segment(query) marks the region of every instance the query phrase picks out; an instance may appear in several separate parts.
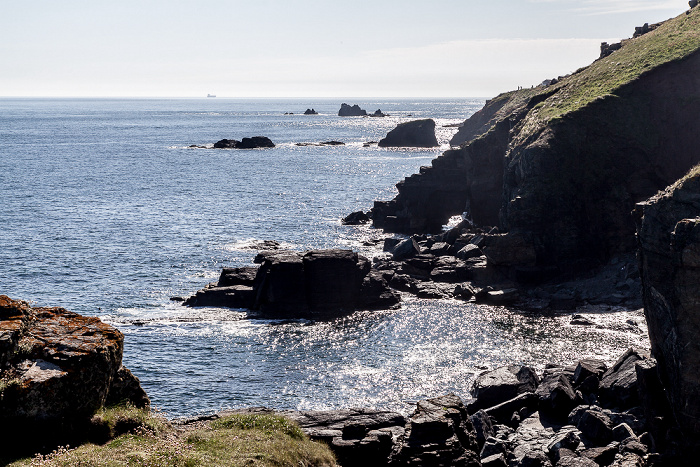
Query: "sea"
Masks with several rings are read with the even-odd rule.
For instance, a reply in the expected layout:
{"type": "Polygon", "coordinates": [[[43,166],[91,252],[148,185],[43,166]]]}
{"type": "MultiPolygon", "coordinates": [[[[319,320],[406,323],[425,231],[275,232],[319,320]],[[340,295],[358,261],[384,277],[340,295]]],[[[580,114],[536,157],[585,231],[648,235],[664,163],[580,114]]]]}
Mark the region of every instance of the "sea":
{"type": "Polygon", "coordinates": [[[373,258],[380,256],[383,233],[369,226],[343,226],[340,219],[352,211],[371,209],[374,200],[390,200],[396,193],[395,184],[447,150],[456,126],[483,106],[484,98],[427,99],[228,99],[220,98],[144,99],[0,98],[0,293],[39,306],[59,306],[85,315],[96,316],[125,333],[123,363],[137,375],[156,408],[170,417],[185,417],[250,406],[308,410],[366,407],[410,413],[418,400],[454,392],[466,401],[476,374],[506,364],[530,365],[540,370],[548,363],[570,364],[585,356],[612,362],[630,346],[649,347],[641,311],[600,307],[588,311],[596,326],[572,326],[570,313],[537,314],[452,300],[427,300],[405,295],[400,309],[355,314],[328,322],[250,319],[244,310],[184,307],[169,298],[188,296],[218,278],[221,268],[251,265],[259,241],[274,240],[287,249],[346,248],[373,258]],[[433,149],[382,149],[373,144],[402,121],[433,117],[441,147],[433,149]],[[277,146],[270,149],[212,149],[214,141],[260,135],[269,137],[277,146]],[[338,117],[342,102],[373,112],[380,108],[388,117],[338,117]],[[341,141],[344,145],[316,146],[324,141],[341,141]],[[315,109],[318,115],[303,115],[307,107],[315,109]]]}

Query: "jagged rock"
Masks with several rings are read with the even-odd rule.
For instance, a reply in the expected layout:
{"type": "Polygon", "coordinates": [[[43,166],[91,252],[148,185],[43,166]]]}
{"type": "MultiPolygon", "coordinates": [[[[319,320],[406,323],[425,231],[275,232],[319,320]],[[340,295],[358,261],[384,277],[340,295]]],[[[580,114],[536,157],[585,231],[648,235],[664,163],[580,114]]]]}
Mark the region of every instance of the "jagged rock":
{"type": "Polygon", "coordinates": [[[567,456],[562,458],[556,463],[556,467],[598,467],[599,464],[590,459],[583,457],[567,456]]]}
{"type": "Polygon", "coordinates": [[[626,353],[621,356],[613,366],[604,373],[601,379],[599,391],[599,396],[602,402],[608,406],[626,409],[638,405],[639,401],[639,395],[637,381],[637,373],[635,367],[636,362],[648,358],[647,354],[630,348],[626,353]]]}
{"type": "Polygon", "coordinates": [[[511,399],[494,406],[485,409],[486,413],[500,423],[510,423],[513,413],[518,413],[523,410],[528,412],[533,411],[538,407],[538,398],[533,392],[528,392],[519,395],[511,399]]]}
{"type": "Polygon", "coordinates": [[[474,427],[478,445],[483,448],[485,441],[490,437],[494,436],[495,432],[491,419],[485,411],[479,410],[470,417],[472,423],[474,427]]]}
{"type": "Polygon", "coordinates": [[[530,392],[535,392],[539,383],[539,379],[534,370],[529,367],[519,367],[512,365],[505,367],[501,367],[494,370],[481,373],[474,382],[471,389],[472,396],[476,398],[476,401],[470,403],[469,406],[470,411],[474,411],[492,407],[514,398],[519,395],[530,392]]]}
{"type": "Polygon", "coordinates": [[[367,214],[362,211],[357,211],[350,214],[342,219],[342,225],[359,225],[368,223],[371,219],[367,214]]]}
{"type": "Polygon", "coordinates": [[[223,268],[216,286],[221,287],[240,286],[239,285],[252,287],[258,271],[258,267],[242,267],[238,268],[223,268]]]}
{"type": "Polygon", "coordinates": [[[481,463],[482,467],[507,467],[507,462],[505,458],[504,454],[500,453],[499,454],[495,454],[481,459],[481,463]]]}
{"type": "Polygon", "coordinates": [[[304,115],[318,115],[318,112],[313,109],[314,108],[308,109],[308,107],[304,113],[304,115]]]}
{"type": "Polygon", "coordinates": [[[346,409],[333,411],[320,411],[282,412],[282,414],[295,421],[306,434],[312,439],[325,442],[334,452],[340,464],[346,467],[357,467],[389,465],[401,446],[405,432],[406,418],[399,414],[391,412],[362,409],[346,409]]]}
{"type": "Polygon", "coordinates": [[[581,442],[578,430],[573,427],[566,428],[568,429],[563,429],[554,435],[549,441],[546,447],[546,450],[554,461],[559,461],[561,457],[561,451],[564,450],[575,451],[581,442]]]}
{"type": "Polygon", "coordinates": [[[483,253],[479,247],[471,243],[464,246],[464,247],[457,251],[456,257],[460,259],[465,260],[482,256],[483,253]]]}
{"type": "Polygon", "coordinates": [[[381,139],[378,143],[378,147],[435,147],[439,145],[435,135],[435,121],[431,119],[425,119],[401,123],[394,129],[389,132],[385,138],[381,139]]]}
{"type": "Polygon", "coordinates": [[[380,110],[382,109],[377,109],[376,111],[371,114],[368,115],[371,117],[385,117],[389,115],[384,113],[380,110]]]}
{"type": "Polygon", "coordinates": [[[574,372],[572,381],[575,386],[581,385],[586,379],[592,376],[599,379],[604,374],[607,369],[607,365],[602,361],[595,359],[584,359],[579,361],[574,372]]]}
{"type": "Polygon", "coordinates": [[[366,110],[361,109],[357,104],[351,106],[345,103],[342,103],[338,115],[342,117],[349,116],[366,116],[367,114],[366,110]]]}
{"type": "Polygon", "coordinates": [[[139,380],[128,368],[121,366],[112,380],[105,404],[107,406],[111,406],[123,404],[130,404],[138,408],[148,408],[150,405],[150,400],[140,384],[139,380]]]}
{"type": "Polygon", "coordinates": [[[394,261],[401,261],[412,257],[420,253],[421,249],[415,239],[411,237],[400,242],[393,250],[392,254],[394,261]]]}
{"type": "Polygon", "coordinates": [[[608,414],[597,406],[578,406],[569,416],[569,423],[577,427],[586,438],[603,445],[613,440],[613,422],[608,414]]]}
{"type": "Polygon", "coordinates": [[[595,462],[599,465],[610,465],[614,461],[615,457],[618,452],[618,448],[615,444],[611,444],[606,446],[589,448],[581,452],[581,457],[587,458],[595,462]]]}
{"type": "Polygon", "coordinates": [[[573,408],[578,405],[579,399],[569,380],[563,374],[551,375],[542,378],[534,394],[538,397],[540,410],[555,419],[566,419],[573,408]]]}
{"type": "Polygon", "coordinates": [[[399,456],[402,465],[430,466],[452,466],[456,465],[476,467],[480,465],[475,432],[467,411],[459,397],[452,394],[419,402],[416,410],[407,423],[405,442],[399,456]]]}
{"type": "Polygon", "coordinates": [[[528,417],[524,418],[513,434],[511,441],[512,445],[512,450],[509,456],[509,465],[551,466],[551,462],[545,454],[548,445],[550,440],[554,434],[553,428],[549,426],[544,426],[540,418],[540,414],[536,412],[528,417]]]}

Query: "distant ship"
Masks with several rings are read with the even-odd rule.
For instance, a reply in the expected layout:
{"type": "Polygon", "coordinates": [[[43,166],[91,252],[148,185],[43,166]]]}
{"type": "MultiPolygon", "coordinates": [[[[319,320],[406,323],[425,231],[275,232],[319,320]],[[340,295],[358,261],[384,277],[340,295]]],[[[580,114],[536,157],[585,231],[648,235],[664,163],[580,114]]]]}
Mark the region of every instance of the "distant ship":
{"type": "Polygon", "coordinates": [[[214,98],[217,96],[213,94],[207,94],[207,97],[210,98],[214,98]]]}

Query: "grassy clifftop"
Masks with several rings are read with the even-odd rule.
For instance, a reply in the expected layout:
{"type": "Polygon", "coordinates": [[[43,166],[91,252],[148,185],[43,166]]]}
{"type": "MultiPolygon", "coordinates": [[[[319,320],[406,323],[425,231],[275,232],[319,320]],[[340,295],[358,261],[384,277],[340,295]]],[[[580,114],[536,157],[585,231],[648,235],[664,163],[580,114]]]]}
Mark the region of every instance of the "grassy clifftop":
{"type": "MultiPolygon", "coordinates": [[[[527,133],[543,126],[555,119],[576,111],[599,99],[615,95],[619,90],[638,79],[645,74],[666,64],[685,59],[700,49],[700,8],[694,8],[690,12],[668,20],[652,31],[637,38],[624,41],[622,48],[563,79],[549,88],[548,92],[557,91],[538,105],[528,114],[523,129],[527,133]]],[[[541,93],[547,92],[542,88],[541,93]]]]}

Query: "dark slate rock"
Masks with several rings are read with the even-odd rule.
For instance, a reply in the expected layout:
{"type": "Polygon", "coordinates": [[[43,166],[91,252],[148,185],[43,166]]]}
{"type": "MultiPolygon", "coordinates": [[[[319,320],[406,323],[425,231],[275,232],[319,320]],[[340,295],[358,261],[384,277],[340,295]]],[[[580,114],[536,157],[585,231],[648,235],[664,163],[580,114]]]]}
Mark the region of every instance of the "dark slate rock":
{"type": "Polygon", "coordinates": [[[602,375],[599,391],[599,397],[602,403],[606,406],[624,409],[636,406],[639,402],[639,398],[635,363],[641,360],[648,358],[647,354],[630,348],[624,355],[620,357],[614,365],[602,375]]]}
{"type": "Polygon", "coordinates": [[[607,413],[600,408],[595,406],[579,406],[569,415],[569,423],[575,425],[585,437],[599,444],[606,444],[613,440],[613,422],[607,413]]]}
{"type": "Polygon", "coordinates": [[[595,447],[587,449],[581,452],[581,457],[587,458],[595,462],[599,465],[610,465],[614,461],[615,457],[618,452],[618,446],[615,444],[601,447],[595,447]]]}
{"type": "Polygon", "coordinates": [[[507,467],[507,463],[504,454],[500,453],[496,454],[481,459],[481,463],[482,467],[507,467]]]}
{"type": "Polygon", "coordinates": [[[262,136],[255,136],[251,138],[245,137],[237,144],[236,148],[240,149],[271,148],[276,146],[274,144],[269,138],[262,136]]]}
{"type": "Polygon", "coordinates": [[[470,243],[461,248],[456,254],[456,257],[463,260],[482,256],[483,254],[480,248],[475,245],[470,243]]]}
{"type": "Polygon", "coordinates": [[[607,367],[604,362],[594,359],[585,359],[578,362],[577,366],[574,372],[572,383],[577,386],[583,383],[588,377],[593,376],[599,380],[607,369],[607,367]]]}
{"type": "Polygon", "coordinates": [[[241,267],[239,268],[223,268],[217,284],[218,287],[226,287],[240,285],[248,286],[252,287],[256,276],[258,272],[258,267],[241,267]]]}
{"type": "Polygon", "coordinates": [[[518,395],[529,392],[534,392],[537,388],[539,380],[534,370],[529,367],[519,367],[512,365],[505,367],[501,367],[491,371],[484,372],[477,377],[471,389],[471,393],[477,400],[469,404],[470,410],[473,411],[494,406],[514,398],[518,395]]]}
{"type": "Polygon", "coordinates": [[[592,460],[584,457],[568,456],[560,458],[558,462],[556,463],[556,467],[597,467],[600,465],[592,460]]]}
{"type": "Polygon", "coordinates": [[[636,437],[634,432],[629,425],[625,423],[621,423],[613,428],[613,439],[616,441],[621,442],[631,437],[636,437]]]}
{"type": "Polygon", "coordinates": [[[500,423],[505,423],[510,422],[512,414],[524,409],[535,410],[538,404],[538,398],[534,393],[529,392],[527,393],[521,394],[509,400],[489,408],[485,409],[486,413],[500,423]]]}
{"type": "Polygon", "coordinates": [[[360,225],[368,223],[371,219],[367,214],[362,211],[356,211],[343,218],[341,222],[344,225],[360,225]]]}
{"type": "Polygon", "coordinates": [[[495,432],[490,416],[484,410],[480,410],[473,414],[470,418],[475,430],[478,445],[483,448],[485,441],[490,437],[494,436],[495,432]]]}
{"type": "Polygon", "coordinates": [[[562,457],[560,453],[563,450],[575,451],[581,442],[578,430],[572,427],[567,429],[563,429],[550,439],[546,448],[551,458],[558,461],[562,457]]]}
{"type": "Polygon", "coordinates": [[[214,143],[214,148],[237,148],[240,142],[236,140],[223,139],[214,143]]]}
{"type": "Polygon", "coordinates": [[[579,402],[578,398],[568,379],[562,374],[552,375],[543,378],[536,390],[535,393],[538,398],[540,410],[557,419],[565,420],[571,411],[579,402]]]}
{"type": "Polygon", "coordinates": [[[400,465],[419,466],[449,466],[458,465],[475,467],[480,465],[475,432],[467,411],[459,397],[452,394],[446,396],[419,402],[416,410],[407,423],[405,443],[399,455],[400,465]]]}
{"type": "Polygon", "coordinates": [[[420,253],[420,247],[414,238],[409,238],[402,241],[394,248],[393,253],[393,259],[396,261],[401,261],[412,257],[420,253]]]}

